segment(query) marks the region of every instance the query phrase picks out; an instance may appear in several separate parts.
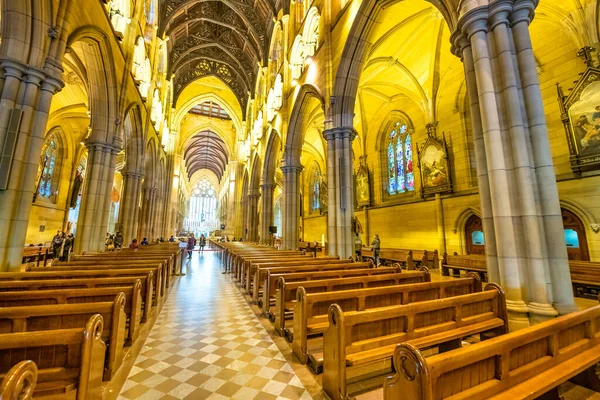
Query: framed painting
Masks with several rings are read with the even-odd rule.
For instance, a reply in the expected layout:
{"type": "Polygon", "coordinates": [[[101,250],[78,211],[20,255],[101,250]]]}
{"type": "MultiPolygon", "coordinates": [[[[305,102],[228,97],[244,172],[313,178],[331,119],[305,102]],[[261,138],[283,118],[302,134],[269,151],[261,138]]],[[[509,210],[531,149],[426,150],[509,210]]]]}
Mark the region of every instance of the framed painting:
{"type": "Polygon", "coordinates": [[[452,193],[452,187],[450,169],[448,159],[448,152],[445,137],[441,140],[430,134],[427,140],[421,149],[417,148],[419,167],[421,175],[421,194],[423,198],[438,193],[452,193]]]}
{"type": "Polygon", "coordinates": [[[562,87],[558,86],[559,101],[562,115],[562,120],[565,130],[569,147],[571,168],[577,174],[587,171],[600,169],[600,69],[589,67],[576,83],[575,87],[571,90],[568,96],[563,95],[562,87]]]}

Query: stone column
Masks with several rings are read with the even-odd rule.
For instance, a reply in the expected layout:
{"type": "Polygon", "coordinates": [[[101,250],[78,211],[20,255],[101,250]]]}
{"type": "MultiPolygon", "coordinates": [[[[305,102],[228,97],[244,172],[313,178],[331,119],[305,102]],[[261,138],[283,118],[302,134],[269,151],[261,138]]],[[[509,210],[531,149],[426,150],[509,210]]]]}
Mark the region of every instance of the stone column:
{"type": "Polygon", "coordinates": [[[4,145],[6,139],[12,131],[16,132],[16,142],[6,190],[0,190],[0,223],[5,233],[0,239],[0,271],[18,271],[21,265],[21,260],[35,187],[35,181],[45,134],[52,97],[63,85],[59,80],[51,77],[45,72],[12,60],[0,60],[0,69],[3,76],[0,85],[0,146],[4,145]]]}
{"type": "Polygon", "coordinates": [[[141,183],[144,175],[133,172],[124,172],[124,186],[120,211],[119,214],[119,223],[124,239],[124,245],[130,243],[132,239],[136,238],[136,232],[137,222],[136,215],[138,214],[141,192],[141,183]]]}
{"type": "MultiPolygon", "coordinates": [[[[438,230],[438,254],[443,255],[446,251],[445,230],[444,219],[443,204],[441,196],[439,193],[435,193],[436,214],[436,218],[438,230]]],[[[437,264],[434,268],[438,268],[437,264]]]]}
{"type": "Polygon", "coordinates": [[[156,192],[156,189],[151,187],[144,187],[142,191],[143,193],[143,199],[141,211],[141,216],[139,225],[138,240],[141,241],[145,237],[149,239],[151,238],[152,231],[153,215],[154,200],[156,192]]]}
{"type": "Polygon", "coordinates": [[[108,226],[108,214],[110,210],[110,206],[116,163],[116,156],[119,150],[117,147],[104,143],[92,143],[86,143],[88,150],[88,159],[79,217],[77,225],[77,233],[75,240],[74,252],[79,254],[83,252],[95,252],[104,250],[105,237],[108,226]]]}
{"type": "Polygon", "coordinates": [[[274,222],[273,203],[273,196],[276,185],[274,184],[263,184],[261,186],[262,214],[261,218],[260,239],[260,244],[272,245],[272,235],[269,231],[269,227],[273,226],[274,222]]]}
{"type": "Polygon", "coordinates": [[[247,225],[248,231],[247,240],[251,242],[257,242],[258,238],[259,231],[258,210],[258,203],[260,199],[260,193],[253,193],[248,196],[248,212],[247,225]]]}
{"type": "Polygon", "coordinates": [[[299,245],[299,226],[298,224],[300,216],[300,194],[299,177],[302,170],[302,166],[287,166],[285,165],[281,167],[284,177],[282,204],[282,245],[283,249],[297,249],[299,245]]]}
{"type": "Polygon", "coordinates": [[[530,44],[528,26],[536,3],[526,0],[519,3],[520,11],[514,10],[511,2],[501,2],[469,11],[459,20],[459,30],[453,36],[455,54],[461,54],[464,61],[472,112],[474,136],[481,196],[487,260],[490,280],[500,283],[506,292],[511,328],[516,329],[574,310],[574,306],[565,245],[557,190],[549,145],[536,69],[530,44]],[[562,296],[560,304],[555,301],[555,291],[562,296]],[[517,22],[512,27],[511,19],[517,22]],[[528,105],[527,98],[533,103],[528,105]]]}
{"type": "Polygon", "coordinates": [[[328,254],[337,255],[341,258],[347,258],[354,255],[354,238],[352,234],[352,220],[354,209],[354,195],[352,142],[356,136],[355,130],[351,127],[340,127],[324,131],[323,135],[327,143],[328,216],[328,254]]]}

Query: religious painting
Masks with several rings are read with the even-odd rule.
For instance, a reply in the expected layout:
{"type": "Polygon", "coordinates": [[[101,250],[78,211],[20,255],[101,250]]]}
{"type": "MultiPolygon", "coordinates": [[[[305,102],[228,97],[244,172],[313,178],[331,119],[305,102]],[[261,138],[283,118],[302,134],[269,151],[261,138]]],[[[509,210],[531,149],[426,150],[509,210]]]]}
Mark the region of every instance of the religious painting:
{"type": "Polygon", "coordinates": [[[370,193],[369,172],[366,163],[366,155],[360,157],[360,165],[358,170],[355,176],[355,193],[357,205],[359,207],[366,206],[370,206],[370,193]]]}
{"type": "Polygon", "coordinates": [[[421,193],[423,197],[437,193],[447,193],[452,191],[451,179],[448,160],[447,149],[445,138],[441,140],[431,134],[421,149],[417,148],[419,167],[421,175],[421,193]]]}
{"type": "Polygon", "coordinates": [[[562,115],[562,119],[565,129],[571,157],[571,167],[576,174],[591,170],[600,169],[600,70],[591,67],[586,70],[568,96],[563,95],[562,88],[558,85],[559,101],[562,115]]]}

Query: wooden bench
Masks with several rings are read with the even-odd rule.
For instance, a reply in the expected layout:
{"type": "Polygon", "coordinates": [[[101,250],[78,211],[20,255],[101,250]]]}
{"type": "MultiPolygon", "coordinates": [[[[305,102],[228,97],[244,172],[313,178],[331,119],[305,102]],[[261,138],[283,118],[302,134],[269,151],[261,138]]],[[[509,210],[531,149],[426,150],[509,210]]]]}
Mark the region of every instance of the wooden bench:
{"type": "Polygon", "coordinates": [[[162,296],[161,290],[162,284],[162,278],[155,273],[156,268],[135,268],[133,269],[108,269],[85,271],[67,271],[45,272],[6,273],[0,274],[0,282],[7,281],[12,281],[49,280],[64,279],[99,278],[111,278],[138,277],[141,279],[151,276],[153,280],[152,284],[153,294],[154,295],[152,304],[158,307],[162,296]]]}
{"type": "MultiPolygon", "coordinates": [[[[154,264],[164,264],[164,269],[163,276],[169,277],[170,275],[174,274],[176,264],[174,257],[161,255],[146,255],[135,253],[130,254],[132,255],[123,255],[122,253],[118,256],[93,255],[72,257],[72,259],[68,262],[58,262],[53,264],[53,266],[72,265],[87,265],[104,264],[108,265],[113,264],[129,265],[154,264]]],[[[113,254],[111,252],[105,254],[113,254]]]]}
{"type": "Polygon", "coordinates": [[[267,281],[269,274],[280,274],[300,272],[313,272],[336,270],[344,270],[363,269],[373,264],[367,263],[356,263],[351,259],[345,260],[332,260],[331,263],[324,261],[314,265],[295,265],[285,266],[285,264],[280,264],[276,266],[268,267],[260,267],[255,270],[255,282],[258,283],[252,287],[252,299],[256,304],[262,296],[261,288],[265,285],[268,285],[267,281]],[[260,284],[262,280],[263,285],[260,284]]]}
{"type": "MultiPolygon", "coordinates": [[[[274,268],[283,268],[306,267],[307,271],[312,270],[316,271],[326,269],[317,269],[317,267],[331,266],[330,270],[337,269],[341,264],[345,265],[355,263],[352,259],[341,260],[337,256],[333,257],[328,257],[310,258],[309,260],[295,261],[279,261],[253,262],[249,268],[249,275],[253,279],[248,281],[248,285],[253,300],[256,304],[263,298],[258,295],[261,288],[270,287],[274,287],[274,281],[271,286],[268,284],[269,276],[269,272],[274,268]],[[313,269],[308,267],[316,267],[313,269]]],[[[373,265],[366,263],[362,263],[362,268],[367,268],[373,265]]],[[[282,270],[282,273],[288,272],[282,270]]],[[[356,268],[360,268],[357,264],[356,268]]]]}
{"type": "MultiPolygon", "coordinates": [[[[380,248],[379,259],[381,264],[392,263],[399,263],[408,270],[413,270],[419,266],[425,266],[429,268],[439,268],[439,258],[437,250],[430,251],[426,250],[394,249],[396,248],[380,248]]],[[[363,247],[361,250],[361,257],[372,260],[374,263],[374,257],[372,247],[363,247]]]]}
{"type": "Polygon", "coordinates": [[[36,398],[58,398],[84,400],[102,400],[102,381],[106,346],[101,337],[103,329],[103,321],[101,315],[94,315],[87,322],[84,328],[81,328],[0,334],[0,378],[4,378],[6,373],[18,362],[29,359],[38,365],[38,378],[34,393],[36,398]]]}
{"type": "Polygon", "coordinates": [[[230,251],[228,264],[226,269],[233,274],[234,277],[238,282],[242,282],[243,276],[243,261],[245,257],[252,258],[250,257],[265,258],[298,257],[304,257],[305,254],[295,251],[280,251],[276,250],[262,251],[230,251]]]}
{"type": "MultiPolygon", "coordinates": [[[[355,276],[343,274],[343,271],[338,272],[338,276],[319,279],[321,277],[313,277],[309,280],[304,280],[287,282],[288,277],[285,275],[277,275],[277,290],[276,294],[274,312],[270,314],[270,318],[274,323],[275,330],[282,336],[285,336],[286,320],[293,320],[293,311],[296,304],[297,291],[300,287],[304,288],[306,293],[317,293],[377,287],[397,285],[403,283],[417,283],[430,281],[429,276],[424,276],[420,273],[416,274],[412,272],[401,274],[401,269],[397,263],[398,267],[383,267],[375,269],[353,270],[347,272],[349,273],[355,271],[365,271],[355,276]]],[[[288,334],[290,342],[292,336],[288,334]]]]}
{"type": "Polygon", "coordinates": [[[30,360],[20,362],[10,369],[4,376],[0,385],[0,400],[31,400],[34,392],[37,381],[37,367],[35,363],[30,360]]]}
{"type": "Polygon", "coordinates": [[[389,400],[403,398],[418,400],[443,399],[494,399],[498,400],[519,399],[559,399],[558,386],[568,380],[595,391],[600,391],[600,382],[594,368],[600,361],[600,305],[586,310],[576,312],[498,337],[462,348],[424,358],[417,345],[410,341],[397,347],[394,354],[395,375],[386,378],[384,385],[384,398],[389,400]]]}
{"type": "Polygon", "coordinates": [[[323,342],[321,336],[328,326],[328,312],[331,305],[336,304],[345,312],[375,310],[385,307],[409,304],[426,301],[443,299],[481,291],[481,281],[475,276],[461,279],[438,282],[430,282],[429,272],[425,271],[419,278],[419,272],[411,272],[412,278],[406,280],[406,273],[392,286],[314,293],[307,294],[305,289],[301,286],[297,291],[297,303],[293,313],[293,332],[286,332],[286,336],[292,337],[292,351],[302,363],[308,363],[309,367],[316,373],[320,373],[323,357],[323,342]]]}
{"type": "Polygon", "coordinates": [[[110,380],[122,364],[124,343],[126,330],[125,297],[122,292],[114,297],[113,301],[75,304],[29,306],[7,307],[0,308],[0,334],[13,333],[19,333],[79,328],[83,328],[89,319],[96,314],[101,315],[104,323],[101,337],[107,346],[106,361],[104,376],[104,380],[110,380]]]}
{"type": "MultiPolygon", "coordinates": [[[[278,263],[290,265],[296,263],[309,263],[316,259],[310,255],[302,255],[304,256],[284,257],[246,257],[241,267],[242,271],[242,287],[245,288],[248,293],[250,293],[254,277],[255,277],[256,265],[277,265],[278,263]]],[[[329,259],[339,260],[337,257],[328,258],[329,259]]]]}
{"type": "Polygon", "coordinates": [[[459,276],[461,270],[468,272],[473,272],[478,273],[483,281],[487,281],[487,271],[485,255],[452,255],[444,254],[442,261],[442,275],[447,276],[451,276],[450,270],[452,270],[454,276],[459,276]]]}
{"type": "Polygon", "coordinates": [[[576,296],[593,299],[596,299],[600,293],[600,262],[581,261],[569,260],[570,271],[573,288],[573,290],[576,296]]]}
{"type": "Polygon", "coordinates": [[[309,260],[315,258],[311,255],[301,254],[288,254],[290,255],[282,254],[256,255],[252,254],[252,255],[239,256],[234,268],[234,276],[243,287],[245,287],[248,276],[248,270],[252,262],[260,262],[284,260],[291,261],[309,260]]]}
{"type": "Polygon", "coordinates": [[[331,399],[345,399],[348,395],[347,385],[385,373],[389,373],[391,369],[391,359],[397,344],[411,340],[414,346],[420,349],[435,347],[441,352],[460,347],[462,338],[478,334],[483,338],[504,334],[508,328],[505,297],[501,288],[495,284],[488,284],[483,292],[463,295],[435,300],[358,312],[345,312],[336,303],[329,308],[329,328],[324,332],[323,347],[323,389],[331,399]]]}
{"type": "MultiPolygon", "coordinates": [[[[331,270],[315,272],[311,271],[305,272],[281,273],[277,274],[267,271],[267,275],[264,281],[262,299],[259,304],[262,308],[263,315],[270,318],[273,323],[275,319],[274,313],[271,313],[271,307],[275,305],[283,284],[285,292],[285,284],[298,283],[301,287],[303,282],[307,282],[315,280],[324,280],[346,278],[357,277],[355,278],[401,273],[401,268],[399,264],[389,267],[373,268],[371,263],[366,263],[368,267],[348,270],[331,270]]],[[[289,301],[295,301],[295,288],[292,293],[286,294],[285,297],[289,296],[289,301]]]]}
{"type": "Polygon", "coordinates": [[[52,257],[52,251],[50,247],[40,246],[31,246],[27,247],[24,247],[22,258],[22,264],[30,263],[34,263],[39,266],[41,261],[44,267],[52,257]]]}
{"type": "Polygon", "coordinates": [[[138,278],[131,286],[123,286],[86,289],[37,290],[14,292],[0,292],[0,308],[5,307],[15,307],[45,305],[54,305],[88,303],[113,301],[115,297],[120,293],[125,294],[125,304],[124,309],[127,319],[127,328],[126,345],[130,345],[137,339],[142,321],[142,309],[141,282],[138,278]]]}
{"type": "MultiPolygon", "coordinates": [[[[60,265],[47,267],[34,267],[31,265],[26,266],[26,272],[46,272],[69,271],[94,271],[117,270],[144,269],[152,269],[155,277],[160,275],[161,290],[161,294],[165,295],[170,285],[170,274],[168,268],[167,263],[129,261],[117,264],[113,261],[109,262],[93,261],[74,261],[76,262],[62,263],[60,265]]],[[[155,285],[158,283],[155,280],[155,285]]]]}
{"type": "Polygon", "coordinates": [[[142,277],[97,278],[85,278],[28,280],[0,281],[0,292],[14,292],[31,291],[52,290],[96,288],[110,288],[126,286],[134,286],[139,280],[140,284],[140,292],[143,302],[142,307],[143,309],[141,322],[146,322],[150,317],[154,309],[152,296],[153,290],[153,273],[149,272],[146,276],[142,277]]]}

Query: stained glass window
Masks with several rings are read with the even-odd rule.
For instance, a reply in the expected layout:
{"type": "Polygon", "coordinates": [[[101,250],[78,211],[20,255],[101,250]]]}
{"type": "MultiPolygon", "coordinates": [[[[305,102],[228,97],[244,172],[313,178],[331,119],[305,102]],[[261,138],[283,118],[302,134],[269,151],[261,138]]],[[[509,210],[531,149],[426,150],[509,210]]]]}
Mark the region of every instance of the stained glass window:
{"type": "Polygon", "coordinates": [[[56,139],[52,133],[48,138],[43,148],[42,159],[42,173],[38,192],[40,196],[48,198],[52,195],[52,184],[56,161],[57,151],[56,139]]]}
{"type": "Polygon", "coordinates": [[[319,211],[321,207],[320,200],[320,180],[321,176],[320,171],[316,167],[313,174],[312,189],[312,208],[311,206],[312,211],[319,211]]]}
{"type": "Polygon", "coordinates": [[[187,231],[192,232],[198,235],[203,234],[207,235],[212,230],[218,229],[220,223],[217,214],[217,201],[215,189],[207,179],[203,179],[193,187],[189,203],[188,215],[184,223],[184,227],[187,231]]]}
{"type": "Polygon", "coordinates": [[[387,190],[389,195],[393,195],[403,193],[414,190],[413,154],[412,147],[411,135],[408,128],[408,124],[399,120],[394,125],[387,139],[387,150],[386,154],[388,173],[388,179],[387,190]]]}

